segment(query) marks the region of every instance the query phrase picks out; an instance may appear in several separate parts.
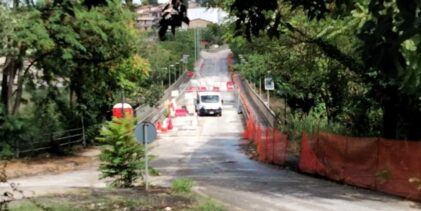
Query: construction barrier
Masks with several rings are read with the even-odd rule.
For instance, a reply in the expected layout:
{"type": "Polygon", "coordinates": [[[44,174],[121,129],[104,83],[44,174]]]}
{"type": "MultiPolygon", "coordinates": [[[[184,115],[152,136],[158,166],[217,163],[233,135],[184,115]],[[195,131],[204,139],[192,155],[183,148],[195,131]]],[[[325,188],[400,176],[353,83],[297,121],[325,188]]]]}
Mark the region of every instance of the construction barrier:
{"type": "MultiPolygon", "coordinates": [[[[240,98],[242,102],[243,108],[243,112],[246,112],[246,116],[247,116],[245,128],[243,135],[244,139],[252,141],[256,144],[257,150],[259,156],[259,160],[280,165],[282,165],[286,162],[287,152],[288,140],[286,135],[281,132],[276,128],[266,127],[258,122],[255,117],[253,110],[244,94],[240,88],[239,90],[240,98]]],[[[240,84],[240,80],[238,76],[234,74],[233,78],[233,82],[228,82],[226,86],[233,87],[236,82],[236,84],[240,84]]]]}
{"type": "MultiPolygon", "coordinates": [[[[307,173],[321,175],[333,180],[360,187],[371,189],[404,197],[409,199],[421,201],[421,142],[415,142],[399,140],[388,140],[376,137],[370,138],[360,138],[337,135],[322,132],[316,135],[302,134],[299,167],[300,171],[307,173]]],[[[243,135],[244,139],[252,141],[255,143],[260,160],[281,165],[285,163],[287,155],[288,140],[286,135],[275,128],[267,128],[258,122],[248,99],[241,88],[241,82],[238,75],[232,74],[233,83],[226,84],[231,88],[234,83],[238,85],[239,89],[239,93],[243,108],[242,110],[246,117],[245,128],[243,135]]],[[[232,65],[232,54],[226,59],[232,65]]]]}
{"type": "Polygon", "coordinates": [[[421,144],[420,142],[402,141],[388,140],[380,138],[358,138],[335,135],[327,133],[320,133],[313,136],[305,134],[302,135],[299,169],[303,172],[321,175],[331,179],[360,187],[368,188],[396,195],[415,200],[421,200],[421,191],[418,187],[419,184],[412,183],[416,178],[421,179],[421,144]]]}
{"type": "Polygon", "coordinates": [[[188,113],[187,109],[183,108],[179,109],[175,109],[175,116],[178,117],[187,116],[188,114],[188,113]]]}

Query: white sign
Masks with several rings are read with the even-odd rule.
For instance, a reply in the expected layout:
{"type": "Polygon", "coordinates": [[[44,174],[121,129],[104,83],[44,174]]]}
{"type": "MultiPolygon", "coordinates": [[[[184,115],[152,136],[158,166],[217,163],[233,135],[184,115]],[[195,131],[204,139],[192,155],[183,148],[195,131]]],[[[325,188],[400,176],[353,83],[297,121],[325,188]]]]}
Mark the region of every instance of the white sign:
{"type": "Polygon", "coordinates": [[[186,100],[190,100],[194,98],[194,97],[193,93],[185,93],[185,98],[186,100]]]}
{"type": "Polygon", "coordinates": [[[179,95],[179,91],[178,90],[175,90],[171,91],[171,96],[174,97],[178,97],[179,95]]]}
{"type": "Polygon", "coordinates": [[[264,86],[265,90],[273,90],[275,89],[274,84],[273,78],[271,77],[265,77],[264,82],[264,86]]]}

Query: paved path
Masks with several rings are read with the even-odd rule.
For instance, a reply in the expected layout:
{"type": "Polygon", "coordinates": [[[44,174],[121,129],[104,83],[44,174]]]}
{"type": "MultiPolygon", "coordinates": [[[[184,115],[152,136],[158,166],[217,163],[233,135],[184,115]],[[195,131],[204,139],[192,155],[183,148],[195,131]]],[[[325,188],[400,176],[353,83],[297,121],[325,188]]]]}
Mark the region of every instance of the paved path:
{"type": "MultiPolygon", "coordinates": [[[[390,211],[405,210],[417,210],[421,209],[419,204],[383,194],[344,185],[296,173],[285,169],[264,164],[248,159],[241,150],[240,145],[242,141],[240,137],[243,130],[241,115],[237,114],[234,104],[229,103],[224,105],[222,117],[177,117],[174,121],[176,131],[162,135],[152,153],[158,157],[151,165],[160,170],[161,176],[153,178],[153,184],[170,185],[171,179],[183,177],[190,178],[196,182],[198,190],[229,205],[229,210],[254,210],[258,211],[267,210],[317,210],[323,211],[330,210],[347,210],[351,211],[370,210],[386,210],[390,211]]],[[[200,72],[200,80],[204,81],[229,80],[225,61],[227,50],[219,53],[212,54],[208,53],[203,54],[204,64],[200,72]]],[[[234,94],[225,94],[225,98],[235,99],[234,94]]]]}
{"type": "MultiPolygon", "coordinates": [[[[228,103],[223,106],[223,117],[180,117],[173,120],[177,130],[170,133],[160,135],[160,139],[155,144],[152,154],[156,155],[157,159],[150,164],[160,170],[161,176],[151,178],[154,185],[170,185],[171,179],[183,177],[191,178],[196,182],[198,190],[226,204],[230,210],[254,210],[258,211],[281,210],[316,210],[324,211],[335,210],[363,211],[367,210],[408,211],[421,209],[420,204],[383,194],[356,188],[300,174],[280,168],[267,165],[248,159],[240,149],[242,128],[241,116],[237,114],[235,105],[228,103]]],[[[62,192],[72,188],[85,187],[105,187],[105,182],[98,179],[97,166],[66,173],[53,175],[45,175],[15,179],[9,182],[20,184],[20,189],[24,190],[26,196],[62,192]]],[[[201,71],[202,81],[209,77],[213,80],[228,80],[225,58],[227,51],[213,54],[203,54],[205,63],[201,71]]],[[[0,191],[10,190],[7,184],[0,184],[0,191]]],[[[236,97],[228,93],[224,95],[227,102],[236,97]]]]}

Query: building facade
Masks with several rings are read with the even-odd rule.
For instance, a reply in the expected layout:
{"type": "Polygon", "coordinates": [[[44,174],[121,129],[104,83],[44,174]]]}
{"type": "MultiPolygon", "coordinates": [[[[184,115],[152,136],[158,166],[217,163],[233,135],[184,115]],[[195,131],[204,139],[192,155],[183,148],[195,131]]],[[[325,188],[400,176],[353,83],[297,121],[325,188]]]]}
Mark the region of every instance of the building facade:
{"type": "Polygon", "coordinates": [[[136,10],[137,18],[136,16],[136,21],[137,27],[141,30],[149,30],[153,28],[158,27],[159,21],[161,17],[161,13],[164,6],[165,5],[159,5],[155,6],[149,5],[145,5],[147,6],[139,6],[136,10]]]}

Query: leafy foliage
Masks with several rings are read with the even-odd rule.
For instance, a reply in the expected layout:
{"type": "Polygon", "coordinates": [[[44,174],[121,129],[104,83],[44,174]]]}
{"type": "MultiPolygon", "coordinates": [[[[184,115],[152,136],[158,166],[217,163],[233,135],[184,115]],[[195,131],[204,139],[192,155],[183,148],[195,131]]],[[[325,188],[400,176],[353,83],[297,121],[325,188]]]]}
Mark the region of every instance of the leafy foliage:
{"type": "Polygon", "coordinates": [[[206,28],[203,32],[202,39],[207,41],[210,44],[215,44],[220,45],[224,44],[223,36],[224,31],[226,31],[225,26],[220,26],[216,24],[208,24],[206,28]]]}
{"type": "Polygon", "coordinates": [[[289,114],[287,118],[288,126],[287,124],[288,129],[289,139],[292,141],[296,141],[301,139],[301,135],[303,132],[307,132],[311,134],[315,134],[321,131],[330,132],[338,134],[347,135],[348,131],[344,126],[336,122],[329,122],[329,121],[325,112],[325,107],[324,109],[322,105],[318,107],[311,110],[306,114],[306,113],[297,112],[289,114]]]}
{"type": "MultiPolygon", "coordinates": [[[[177,63],[181,64],[182,62],[180,60],[184,54],[188,56],[187,64],[183,65],[186,69],[192,69],[194,62],[194,46],[193,37],[194,33],[191,29],[186,31],[181,31],[177,33],[177,39],[172,40],[168,40],[164,42],[142,42],[140,48],[140,55],[148,60],[150,63],[151,70],[149,80],[146,80],[142,85],[148,88],[151,83],[169,85],[168,82],[169,74],[171,74],[171,79],[174,83],[175,73],[174,68],[170,68],[170,65],[173,65],[177,63]]],[[[142,39],[146,40],[151,38],[147,33],[142,33],[142,39]]]]}
{"type": "Polygon", "coordinates": [[[420,84],[419,54],[420,18],[417,14],[421,6],[419,1],[388,0],[354,1],[330,1],[326,0],[310,1],[285,1],[275,0],[262,2],[252,1],[227,1],[232,15],[236,17],[233,35],[228,37],[235,43],[246,46],[255,51],[263,52],[261,46],[266,44],[267,51],[279,53],[268,59],[273,65],[267,63],[267,69],[276,69],[283,74],[276,80],[283,90],[281,96],[288,98],[292,94],[304,101],[314,100],[314,104],[325,103],[330,121],[341,121],[354,132],[360,135],[381,133],[386,138],[421,139],[421,121],[420,84]],[[246,44],[236,35],[250,40],[254,39],[254,44],[246,44]],[[271,38],[277,38],[271,42],[267,42],[271,38]],[[369,131],[359,128],[358,124],[369,131]],[[320,84],[319,88],[311,84],[320,84]],[[280,51],[276,46],[285,49],[280,51]]]}
{"type": "Polygon", "coordinates": [[[112,178],[113,180],[112,185],[118,187],[131,187],[138,178],[142,178],[143,168],[145,164],[144,155],[144,148],[136,142],[134,135],[134,125],[135,121],[132,117],[128,116],[126,118],[118,119],[115,118],[111,121],[106,123],[100,132],[100,136],[96,139],[104,144],[100,157],[101,163],[99,169],[102,173],[101,178],[112,178]]]}

